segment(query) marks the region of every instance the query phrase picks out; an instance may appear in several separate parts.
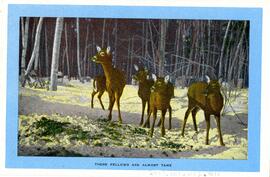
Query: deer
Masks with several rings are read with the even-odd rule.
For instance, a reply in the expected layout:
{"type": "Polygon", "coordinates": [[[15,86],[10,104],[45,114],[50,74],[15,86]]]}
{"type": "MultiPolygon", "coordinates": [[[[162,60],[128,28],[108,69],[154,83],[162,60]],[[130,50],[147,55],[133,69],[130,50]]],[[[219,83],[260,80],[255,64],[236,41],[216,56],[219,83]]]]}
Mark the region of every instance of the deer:
{"type": "Polygon", "coordinates": [[[94,108],[93,99],[94,101],[94,96],[98,93],[99,93],[98,96],[99,101],[103,110],[105,110],[102,102],[101,98],[103,94],[106,90],[106,77],[103,75],[98,75],[94,77],[93,82],[93,90],[91,96],[92,96],[91,99],[91,108],[94,108]]]}
{"type": "MultiPolygon", "coordinates": [[[[174,86],[168,79],[167,85],[167,89],[168,95],[170,98],[171,100],[174,96],[174,86]]],[[[170,130],[172,126],[170,125],[172,124],[171,121],[172,117],[171,116],[172,112],[171,114],[172,109],[170,104],[169,109],[169,127],[168,129],[170,130]]],[[[160,118],[158,123],[157,126],[161,126],[161,118],[160,118]]],[[[157,80],[161,80],[159,81],[163,82],[164,78],[160,77],[162,78],[157,78],[157,80]]],[[[169,77],[168,75],[167,77],[169,77]]],[[[158,83],[157,81],[156,83],[158,83]]],[[[155,89],[155,86],[154,87],[155,89]]]]}
{"type": "Polygon", "coordinates": [[[117,105],[118,111],[118,121],[121,125],[122,124],[122,120],[120,108],[120,99],[122,95],[126,82],[125,76],[124,72],[118,69],[113,67],[112,62],[112,56],[109,45],[107,48],[103,48],[101,49],[98,45],[97,48],[97,54],[90,59],[94,62],[101,64],[102,67],[106,78],[106,87],[109,97],[109,111],[108,120],[111,121],[112,119],[112,110],[115,102],[115,100],[117,105]]]}
{"type": "Polygon", "coordinates": [[[146,68],[140,69],[139,68],[137,65],[134,65],[134,67],[137,72],[134,76],[133,74],[133,79],[137,81],[139,85],[138,94],[138,95],[141,99],[142,103],[142,113],[141,118],[140,125],[142,125],[144,121],[144,113],[146,105],[147,103],[147,113],[149,113],[149,102],[150,98],[151,88],[153,86],[154,82],[154,80],[149,78],[148,71],[146,68]]]}
{"type": "Polygon", "coordinates": [[[149,127],[150,123],[150,119],[152,112],[153,114],[153,122],[150,131],[150,137],[154,136],[153,135],[153,134],[155,123],[157,116],[157,110],[161,110],[161,126],[160,124],[161,132],[161,136],[164,137],[165,135],[165,127],[164,125],[165,115],[168,109],[169,111],[169,116],[170,128],[171,126],[171,117],[172,109],[170,105],[171,96],[169,91],[168,93],[168,89],[169,75],[163,78],[164,77],[158,77],[154,74],[152,74],[152,78],[153,78],[155,83],[151,89],[150,100],[150,108],[147,119],[143,126],[146,127],[146,126],[149,127]]]}
{"type": "Polygon", "coordinates": [[[207,82],[200,81],[194,83],[189,86],[187,95],[188,97],[188,107],[185,113],[184,122],[183,121],[182,132],[181,134],[184,138],[184,133],[185,127],[188,117],[191,111],[192,115],[193,123],[195,131],[198,132],[196,122],[196,115],[197,113],[200,109],[204,111],[204,113],[206,124],[206,137],[205,144],[209,146],[209,139],[210,119],[210,115],[214,115],[216,120],[219,137],[220,145],[224,147],[224,144],[221,131],[220,121],[221,115],[221,111],[223,107],[224,101],[223,97],[221,93],[221,79],[217,80],[211,80],[206,74],[206,78],[207,82]]]}

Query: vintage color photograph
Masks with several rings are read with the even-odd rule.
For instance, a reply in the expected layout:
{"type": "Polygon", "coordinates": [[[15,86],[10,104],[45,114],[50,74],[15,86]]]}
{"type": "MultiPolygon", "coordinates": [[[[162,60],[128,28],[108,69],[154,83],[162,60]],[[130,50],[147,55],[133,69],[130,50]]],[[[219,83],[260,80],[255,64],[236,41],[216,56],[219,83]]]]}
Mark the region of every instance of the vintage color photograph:
{"type": "Polygon", "coordinates": [[[227,159],[248,159],[248,118],[250,22],[242,20],[221,20],[145,19],[96,18],[28,17],[20,17],[19,54],[19,99],[18,156],[106,157],[160,158],[227,159]]]}

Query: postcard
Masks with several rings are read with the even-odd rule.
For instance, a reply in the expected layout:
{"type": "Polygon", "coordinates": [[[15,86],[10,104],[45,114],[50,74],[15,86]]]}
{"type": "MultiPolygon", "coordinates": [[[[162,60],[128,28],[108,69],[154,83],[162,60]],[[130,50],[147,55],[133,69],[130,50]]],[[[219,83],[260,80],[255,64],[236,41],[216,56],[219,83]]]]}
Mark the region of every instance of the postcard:
{"type": "Polygon", "coordinates": [[[6,168],[73,169],[128,170],[200,171],[258,172],[260,168],[260,133],[262,34],[262,8],[194,7],[71,5],[8,4],[7,87],[7,104],[6,127],[6,168]]]}

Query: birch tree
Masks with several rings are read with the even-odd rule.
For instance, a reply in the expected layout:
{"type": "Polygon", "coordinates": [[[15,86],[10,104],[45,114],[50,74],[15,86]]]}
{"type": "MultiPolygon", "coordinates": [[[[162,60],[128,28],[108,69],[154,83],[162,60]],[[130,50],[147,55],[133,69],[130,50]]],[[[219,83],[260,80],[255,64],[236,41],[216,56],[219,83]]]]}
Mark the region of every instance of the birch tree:
{"type": "Polygon", "coordinates": [[[79,22],[79,18],[77,18],[76,21],[76,26],[77,32],[76,30],[77,34],[77,61],[78,75],[80,81],[81,79],[81,75],[80,60],[80,37],[79,22]]]}
{"type": "Polygon", "coordinates": [[[225,34],[223,40],[221,51],[221,53],[219,59],[219,70],[218,77],[221,77],[222,75],[222,66],[223,60],[222,62],[223,58],[225,45],[227,38],[228,33],[231,22],[232,21],[229,21],[226,28],[225,34]]]}
{"type": "Polygon", "coordinates": [[[66,54],[67,66],[67,74],[69,79],[70,77],[70,67],[69,62],[70,64],[69,57],[68,46],[69,48],[68,44],[68,40],[67,29],[67,24],[65,24],[64,32],[65,34],[65,50],[66,54]]]}
{"type": "Polygon", "coordinates": [[[61,37],[63,26],[63,18],[58,17],[56,21],[55,32],[54,37],[53,50],[52,59],[51,70],[51,74],[50,81],[51,79],[50,86],[50,90],[52,91],[56,91],[57,89],[57,75],[58,71],[59,57],[60,47],[61,41],[61,37]]]}
{"type": "Polygon", "coordinates": [[[23,17],[21,17],[22,34],[22,48],[21,63],[21,75],[24,75],[26,65],[25,61],[27,48],[28,42],[29,26],[29,17],[26,17],[25,25],[24,22],[23,17]]]}
{"type": "Polygon", "coordinates": [[[242,45],[245,33],[247,23],[245,20],[243,27],[241,36],[237,45],[237,47],[233,58],[232,61],[231,67],[229,68],[228,75],[228,81],[231,81],[233,78],[233,71],[236,61],[237,60],[240,48],[241,44],[242,45]]]}
{"type": "Polygon", "coordinates": [[[34,61],[35,60],[37,55],[39,51],[40,40],[41,30],[43,21],[43,17],[42,16],[39,20],[39,21],[36,32],[35,39],[34,48],[29,62],[27,68],[25,75],[27,76],[30,72],[32,68],[34,61]]]}
{"type": "Polygon", "coordinates": [[[161,20],[160,33],[160,37],[159,54],[159,76],[162,77],[164,76],[164,70],[165,54],[166,38],[167,24],[167,20],[161,20]]]}

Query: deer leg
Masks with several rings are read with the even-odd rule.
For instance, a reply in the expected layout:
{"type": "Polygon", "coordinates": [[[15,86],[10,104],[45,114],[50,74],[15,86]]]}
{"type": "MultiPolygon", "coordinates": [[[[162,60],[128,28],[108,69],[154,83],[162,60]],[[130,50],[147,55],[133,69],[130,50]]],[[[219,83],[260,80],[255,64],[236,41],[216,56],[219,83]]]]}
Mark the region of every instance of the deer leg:
{"type": "Polygon", "coordinates": [[[165,125],[164,127],[165,116],[167,109],[163,110],[162,109],[161,122],[161,136],[164,137],[165,133],[165,125]]]}
{"type": "Polygon", "coordinates": [[[182,132],[181,134],[184,138],[184,133],[186,122],[191,111],[192,111],[193,107],[188,107],[187,111],[186,111],[183,124],[182,128],[182,132]]]}
{"type": "Polygon", "coordinates": [[[143,125],[144,128],[147,127],[149,128],[150,126],[150,117],[152,113],[152,110],[150,109],[146,120],[144,124],[143,125]]]}
{"type": "Polygon", "coordinates": [[[111,120],[112,118],[112,110],[114,105],[115,99],[115,97],[111,95],[110,96],[110,100],[109,111],[108,120],[111,120]]]}
{"type": "Polygon", "coordinates": [[[205,113],[206,127],[206,145],[209,145],[209,137],[210,123],[210,115],[205,113]]]}
{"type": "Polygon", "coordinates": [[[159,126],[160,128],[161,124],[162,121],[160,117],[158,124],[157,122],[157,126],[159,126]]]}
{"type": "Polygon", "coordinates": [[[98,98],[100,103],[103,110],[105,110],[104,106],[102,102],[101,98],[104,92],[105,91],[100,91],[98,95],[98,98]]]}
{"type": "Polygon", "coordinates": [[[170,104],[168,110],[169,108],[169,131],[171,129],[172,125],[171,121],[172,119],[172,109],[170,104]]]}
{"type": "Polygon", "coordinates": [[[218,132],[220,141],[220,145],[223,146],[225,146],[225,143],[224,145],[221,131],[220,120],[220,116],[215,116],[215,117],[217,124],[218,132]]]}
{"type": "Polygon", "coordinates": [[[147,114],[149,114],[150,110],[150,100],[147,100],[147,114]]]}
{"type": "Polygon", "coordinates": [[[115,96],[116,101],[118,109],[118,120],[121,125],[122,123],[122,121],[120,107],[120,100],[121,94],[116,93],[115,96]]]}
{"type": "Polygon", "coordinates": [[[93,102],[94,98],[94,97],[98,92],[94,90],[93,90],[92,94],[90,95],[92,95],[91,100],[91,108],[95,107],[94,106],[93,102]]]}
{"type": "Polygon", "coordinates": [[[155,123],[157,116],[157,110],[158,109],[154,108],[153,115],[153,121],[152,126],[150,131],[150,135],[152,138],[153,134],[155,123]]]}
{"type": "Polygon", "coordinates": [[[142,113],[141,118],[140,125],[142,125],[144,121],[144,114],[146,103],[146,101],[142,100],[142,113]]]}
{"type": "Polygon", "coordinates": [[[194,128],[195,131],[198,132],[197,128],[196,119],[196,115],[199,109],[200,108],[196,107],[192,110],[192,116],[194,128]]]}

